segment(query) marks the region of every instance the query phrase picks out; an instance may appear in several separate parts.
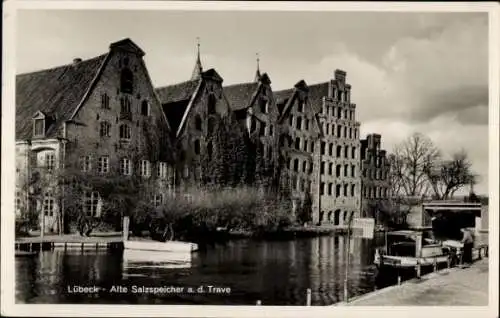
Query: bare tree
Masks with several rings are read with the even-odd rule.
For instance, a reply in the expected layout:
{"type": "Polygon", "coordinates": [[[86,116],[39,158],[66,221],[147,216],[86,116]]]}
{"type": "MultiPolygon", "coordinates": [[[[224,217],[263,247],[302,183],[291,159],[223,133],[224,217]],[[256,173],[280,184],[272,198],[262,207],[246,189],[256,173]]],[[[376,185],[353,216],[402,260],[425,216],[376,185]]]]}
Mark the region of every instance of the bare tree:
{"type": "Polygon", "coordinates": [[[452,159],[436,162],[427,167],[426,173],[430,182],[436,198],[439,199],[445,200],[453,197],[454,193],[465,186],[476,183],[476,178],[471,170],[472,164],[468,158],[467,154],[462,148],[462,150],[453,154],[452,159]]]}
{"type": "Polygon", "coordinates": [[[420,133],[415,133],[397,146],[394,153],[391,157],[391,180],[395,197],[396,196],[423,197],[428,193],[429,189],[428,174],[426,173],[431,166],[440,158],[440,152],[428,137],[420,133]]]}

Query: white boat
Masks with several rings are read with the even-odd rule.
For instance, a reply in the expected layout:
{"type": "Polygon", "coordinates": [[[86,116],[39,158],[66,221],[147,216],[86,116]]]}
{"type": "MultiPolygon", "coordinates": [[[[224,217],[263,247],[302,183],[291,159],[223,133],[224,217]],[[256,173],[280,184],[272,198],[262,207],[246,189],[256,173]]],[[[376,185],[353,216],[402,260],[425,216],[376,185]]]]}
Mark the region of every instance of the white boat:
{"type": "Polygon", "coordinates": [[[198,245],[194,243],[178,241],[171,241],[161,242],[146,240],[125,240],[124,243],[124,248],[127,249],[134,250],[153,251],[172,252],[176,253],[181,252],[193,252],[198,250],[198,245]]]}
{"type": "Polygon", "coordinates": [[[182,253],[190,253],[194,252],[198,250],[198,245],[195,243],[179,241],[169,241],[161,242],[150,240],[128,240],[129,226],[130,221],[128,217],[124,217],[123,222],[123,242],[125,250],[155,251],[161,252],[182,253]]]}

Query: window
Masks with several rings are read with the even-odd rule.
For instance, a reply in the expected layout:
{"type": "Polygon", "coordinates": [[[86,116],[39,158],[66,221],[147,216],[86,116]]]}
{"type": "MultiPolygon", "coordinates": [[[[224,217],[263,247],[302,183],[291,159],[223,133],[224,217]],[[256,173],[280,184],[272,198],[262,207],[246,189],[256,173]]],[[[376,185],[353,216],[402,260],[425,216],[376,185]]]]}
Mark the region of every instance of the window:
{"type": "Polygon", "coordinates": [[[273,130],[273,126],[272,123],[269,127],[269,136],[273,136],[274,132],[273,130]]]}
{"type": "Polygon", "coordinates": [[[338,144],[336,151],[336,157],[340,158],[341,156],[341,151],[342,147],[339,145],[338,144]]]}
{"type": "Polygon", "coordinates": [[[347,119],[348,119],[348,111],[346,108],[344,111],[344,118],[347,119]]]}
{"type": "Polygon", "coordinates": [[[352,128],[349,128],[349,138],[352,138],[352,128]]]}
{"type": "Polygon", "coordinates": [[[86,216],[94,217],[98,217],[100,215],[101,205],[99,194],[98,192],[94,191],[86,191],[84,194],[84,212],[86,216]]]}
{"type": "Polygon", "coordinates": [[[294,166],[293,170],[296,172],[298,172],[299,161],[300,160],[296,159],[294,161],[294,166]]]}
{"type": "Polygon", "coordinates": [[[35,119],[34,122],[34,136],[44,136],[45,134],[45,119],[43,118],[41,119],[35,119]]]}
{"type": "Polygon", "coordinates": [[[293,126],[293,115],[290,115],[289,120],[289,126],[293,126]]]}
{"type": "Polygon", "coordinates": [[[328,174],[331,175],[333,174],[333,163],[329,163],[329,165],[328,174]]]}
{"type": "Polygon", "coordinates": [[[344,149],[344,158],[348,158],[349,152],[349,147],[346,145],[344,149]]]}
{"type": "Polygon", "coordinates": [[[304,102],[299,102],[298,105],[298,112],[302,113],[303,111],[304,113],[304,102]]]}
{"type": "Polygon", "coordinates": [[[341,107],[337,107],[337,116],[340,120],[342,117],[342,112],[341,107]]]}
{"type": "Polygon", "coordinates": [[[104,109],[110,109],[109,104],[109,100],[110,100],[109,96],[105,93],[101,95],[101,107],[104,109]]]}
{"type": "Polygon", "coordinates": [[[44,197],[43,202],[43,212],[45,216],[49,216],[50,217],[54,216],[55,206],[55,200],[51,193],[49,192],[47,192],[44,197]]]}
{"type": "Polygon", "coordinates": [[[297,117],[296,124],[297,129],[300,130],[302,129],[302,119],[301,117],[297,117]]]}
{"type": "Polygon", "coordinates": [[[340,92],[340,101],[344,101],[345,97],[345,93],[344,92],[340,92]]]}
{"type": "Polygon", "coordinates": [[[354,133],[354,138],[358,138],[358,132],[357,128],[355,128],[354,133]]]}
{"type": "Polygon", "coordinates": [[[168,169],[167,163],[163,162],[159,162],[157,168],[158,169],[157,173],[158,177],[163,179],[167,177],[168,169]]]}
{"type": "Polygon", "coordinates": [[[203,130],[202,129],[202,121],[200,116],[198,115],[196,115],[195,120],[195,129],[199,131],[203,130]]]}
{"type": "Polygon", "coordinates": [[[260,136],[265,136],[266,134],[265,135],[266,131],[266,124],[263,122],[261,122],[260,125],[260,136]]]}
{"type": "Polygon", "coordinates": [[[199,155],[200,153],[200,140],[195,140],[194,143],[194,151],[196,155],[199,155]]]}
{"type": "Polygon", "coordinates": [[[208,159],[211,160],[212,158],[213,150],[213,146],[211,140],[207,145],[207,151],[208,159]]]}
{"type": "Polygon", "coordinates": [[[151,165],[149,161],[147,160],[141,160],[140,168],[140,172],[141,176],[145,177],[149,177],[151,174],[151,165]]]}
{"type": "Polygon", "coordinates": [[[341,173],[341,165],[336,165],[336,177],[340,177],[341,173]]]}
{"type": "Polygon", "coordinates": [[[305,161],[303,161],[302,166],[302,172],[304,172],[305,174],[307,167],[307,162],[305,161]]]}
{"type": "Polygon", "coordinates": [[[312,141],[310,145],[311,149],[312,150],[310,150],[312,154],[314,151],[314,141],[312,141]]]}
{"type": "Polygon", "coordinates": [[[351,177],[355,177],[355,166],[353,165],[351,165],[351,177]]]}
{"type": "Polygon", "coordinates": [[[45,154],[45,157],[46,167],[48,171],[53,171],[55,167],[55,156],[54,152],[49,152],[45,154]]]}
{"type": "Polygon", "coordinates": [[[336,133],[337,137],[342,137],[341,134],[341,129],[342,129],[341,125],[338,125],[337,128],[337,135],[336,133]]]}
{"type": "Polygon", "coordinates": [[[344,133],[343,137],[346,138],[347,138],[347,128],[348,127],[344,126],[344,133]]]}
{"type": "Polygon", "coordinates": [[[121,82],[120,89],[122,93],[127,93],[132,94],[133,92],[133,82],[134,80],[132,71],[127,67],[125,67],[121,72],[121,82]]]}
{"type": "Polygon", "coordinates": [[[301,138],[297,137],[295,139],[295,149],[300,150],[300,139],[301,138]]]}
{"type": "Polygon", "coordinates": [[[122,158],[120,161],[120,171],[122,175],[131,175],[132,173],[131,164],[130,159],[126,158],[122,158]]]}
{"type": "Polygon", "coordinates": [[[348,166],[347,164],[345,165],[344,166],[344,176],[347,177],[348,175],[348,169],[349,171],[348,166]]]}
{"type": "Polygon", "coordinates": [[[355,195],[355,186],[353,183],[351,186],[351,196],[354,197],[355,195]]]}
{"type": "Polygon", "coordinates": [[[107,156],[103,156],[98,159],[98,172],[102,174],[110,172],[109,171],[109,157],[107,156]]]}
{"type": "Polygon", "coordinates": [[[131,104],[130,99],[126,96],[120,98],[120,104],[121,108],[120,109],[122,114],[127,114],[131,113],[131,104]]]}
{"type": "Polygon", "coordinates": [[[306,140],[305,139],[303,147],[303,151],[307,152],[308,148],[308,141],[306,140]]]}
{"type": "Polygon", "coordinates": [[[320,173],[323,174],[324,174],[325,170],[325,162],[321,162],[320,173]]]}
{"type": "Polygon", "coordinates": [[[333,147],[334,147],[333,143],[330,143],[329,146],[329,156],[333,156],[333,147]]]}
{"type": "Polygon", "coordinates": [[[336,128],[335,124],[332,124],[331,133],[332,136],[335,136],[335,126],[336,128]]]}
{"type": "Polygon", "coordinates": [[[153,202],[152,202],[155,207],[157,207],[161,205],[162,205],[163,201],[163,194],[155,194],[153,197],[153,202]]]}
{"type": "Polygon", "coordinates": [[[351,150],[351,155],[352,159],[356,159],[356,147],[352,147],[351,150]]]}
{"type": "Polygon", "coordinates": [[[217,113],[216,112],[216,97],[212,94],[211,93],[208,97],[208,106],[207,104],[208,113],[209,115],[217,113]]]}
{"type": "Polygon", "coordinates": [[[341,185],[336,185],[336,194],[335,194],[337,198],[340,197],[341,193],[341,185]]]}
{"type": "Polygon", "coordinates": [[[266,112],[267,114],[267,101],[265,99],[261,98],[260,100],[259,98],[259,104],[260,112],[265,114],[266,112]]]}
{"type": "Polygon", "coordinates": [[[321,144],[321,155],[324,155],[325,153],[325,149],[326,145],[325,142],[322,141],[321,144]]]}
{"type": "Polygon", "coordinates": [[[105,121],[100,123],[100,136],[103,137],[108,137],[110,136],[111,124],[108,122],[105,121]]]}
{"type": "Polygon", "coordinates": [[[329,133],[330,124],[329,126],[328,122],[326,125],[325,134],[328,135],[329,133]]]}
{"type": "Polygon", "coordinates": [[[131,138],[131,127],[126,124],[122,124],[119,129],[120,131],[120,139],[125,140],[130,140],[131,138]]]}
{"type": "Polygon", "coordinates": [[[150,114],[150,109],[149,104],[147,100],[143,100],[141,104],[141,115],[145,116],[149,116],[150,114]]]}
{"type": "Polygon", "coordinates": [[[309,120],[306,118],[304,121],[305,130],[309,130],[309,120]]]}
{"type": "Polygon", "coordinates": [[[328,185],[328,195],[332,195],[333,185],[334,184],[330,183],[328,185]]]}
{"type": "Polygon", "coordinates": [[[320,191],[320,195],[324,195],[325,189],[325,183],[323,182],[321,182],[320,191]]]}
{"type": "Polygon", "coordinates": [[[83,172],[87,172],[91,171],[91,156],[82,156],[81,158],[80,156],[80,160],[81,170],[83,172]]]}
{"type": "Polygon", "coordinates": [[[348,195],[348,185],[346,184],[344,184],[344,189],[343,193],[344,192],[343,194],[346,198],[348,195]]]}
{"type": "MultiPolygon", "coordinates": [[[[215,119],[213,118],[209,118],[208,121],[208,133],[211,134],[214,132],[215,128],[215,119]]],[[[256,124],[254,119],[252,117],[251,122],[251,132],[254,132],[256,128],[256,124]]]]}

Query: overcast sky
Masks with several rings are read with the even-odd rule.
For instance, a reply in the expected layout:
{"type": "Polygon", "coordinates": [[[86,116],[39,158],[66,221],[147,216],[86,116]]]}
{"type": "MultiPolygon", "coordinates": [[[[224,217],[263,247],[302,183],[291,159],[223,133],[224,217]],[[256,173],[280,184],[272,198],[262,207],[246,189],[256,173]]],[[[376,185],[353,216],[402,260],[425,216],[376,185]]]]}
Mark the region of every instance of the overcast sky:
{"type": "Polygon", "coordinates": [[[18,11],[17,74],[70,63],[75,56],[85,59],[107,52],[109,43],[129,37],[146,52],[145,61],[155,86],[162,86],[188,80],[193,69],[196,51],[196,36],[201,38],[201,56],[204,69],[215,68],[224,79],[224,85],[252,81],[256,67],[255,54],[260,53],[261,70],[269,73],[274,90],[289,88],[302,79],[311,84],[327,81],[337,68],[345,70],[352,87],[352,101],[357,104],[357,117],[361,124],[361,135],[374,132],[382,134],[383,147],[389,151],[413,131],[425,132],[446,155],[463,148],[468,152],[473,163],[473,168],[480,176],[477,192],[488,193],[488,18],[486,13],[306,12],[231,12],[155,11],[37,11],[18,11]]]}

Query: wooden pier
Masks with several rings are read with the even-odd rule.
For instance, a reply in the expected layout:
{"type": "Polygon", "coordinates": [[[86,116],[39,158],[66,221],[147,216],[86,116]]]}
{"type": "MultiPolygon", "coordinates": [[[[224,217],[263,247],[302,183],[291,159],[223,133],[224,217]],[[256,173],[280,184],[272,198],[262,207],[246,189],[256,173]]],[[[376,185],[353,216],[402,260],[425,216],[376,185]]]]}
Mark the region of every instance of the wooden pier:
{"type": "Polygon", "coordinates": [[[121,235],[108,235],[84,237],[73,235],[66,235],[58,236],[54,235],[42,237],[26,237],[20,238],[15,241],[15,247],[16,255],[26,255],[22,252],[34,252],[46,250],[60,249],[69,250],[83,250],[88,251],[95,250],[118,249],[123,249],[123,240],[121,235]]]}

